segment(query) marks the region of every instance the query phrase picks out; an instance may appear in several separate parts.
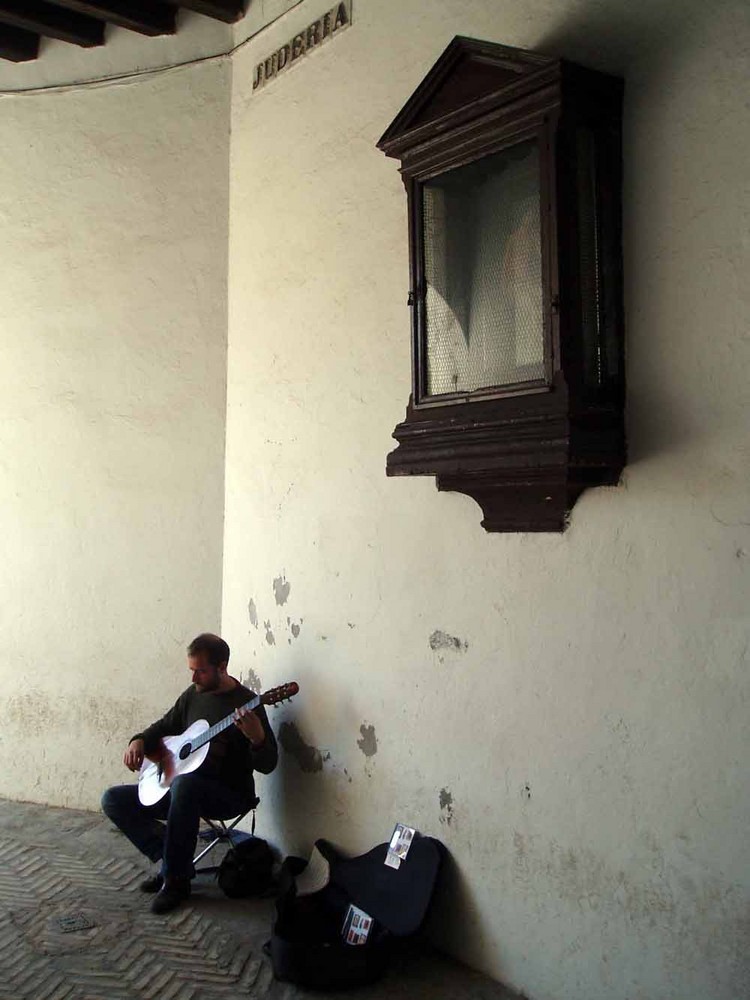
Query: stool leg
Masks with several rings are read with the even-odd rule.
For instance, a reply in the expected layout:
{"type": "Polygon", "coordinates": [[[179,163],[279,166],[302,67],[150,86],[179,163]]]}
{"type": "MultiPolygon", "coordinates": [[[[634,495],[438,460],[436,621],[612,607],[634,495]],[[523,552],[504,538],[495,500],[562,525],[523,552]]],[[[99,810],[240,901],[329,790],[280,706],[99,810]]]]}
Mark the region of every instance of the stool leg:
{"type": "MultiPolygon", "coordinates": [[[[193,866],[210,851],[221,841],[228,840],[231,846],[232,842],[231,833],[234,829],[248,814],[247,812],[236,817],[228,826],[224,820],[215,820],[205,819],[205,821],[211,829],[216,835],[210,843],[193,858],[193,866]]],[[[252,808],[252,833],[254,836],[255,830],[255,808],[252,808]]],[[[216,869],[202,869],[203,872],[209,872],[216,869]]]]}
{"type": "Polygon", "coordinates": [[[207,818],[205,821],[208,825],[215,835],[214,839],[202,850],[193,858],[193,865],[208,853],[218,843],[226,838],[228,830],[223,820],[213,821],[207,818]]]}
{"type": "Polygon", "coordinates": [[[193,866],[210,851],[219,842],[224,839],[223,835],[218,835],[201,851],[194,857],[193,862],[193,866]]]}

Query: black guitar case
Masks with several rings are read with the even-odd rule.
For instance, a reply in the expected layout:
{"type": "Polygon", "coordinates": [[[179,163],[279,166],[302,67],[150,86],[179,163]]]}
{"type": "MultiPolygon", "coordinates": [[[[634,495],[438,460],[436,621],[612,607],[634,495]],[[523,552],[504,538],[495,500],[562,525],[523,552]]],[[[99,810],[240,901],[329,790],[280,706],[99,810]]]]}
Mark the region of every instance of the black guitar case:
{"type": "Polygon", "coordinates": [[[317,840],[315,847],[327,870],[318,880],[322,886],[313,892],[298,892],[297,877],[302,887],[307,861],[289,856],[282,867],[281,891],[277,901],[277,917],[269,945],[275,978],[313,989],[344,989],[373,982],[385,973],[395,940],[407,938],[417,933],[425,920],[439,874],[444,849],[438,840],[416,834],[398,870],[384,864],[389,844],[381,844],[355,859],[344,856],[327,840],[317,840]],[[342,930],[351,903],[374,919],[365,944],[346,944],[342,930]]]}

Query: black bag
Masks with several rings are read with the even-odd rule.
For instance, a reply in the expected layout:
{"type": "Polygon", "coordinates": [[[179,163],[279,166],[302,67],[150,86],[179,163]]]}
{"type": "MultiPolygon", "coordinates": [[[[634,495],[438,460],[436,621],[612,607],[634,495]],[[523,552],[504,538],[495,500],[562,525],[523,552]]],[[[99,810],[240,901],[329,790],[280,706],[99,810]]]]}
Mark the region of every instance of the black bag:
{"type": "Polygon", "coordinates": [[[273,857],[272,852],[267,842],[261,838],[249,837],[242,840],[229,850],[220,864],[217,876],[218,885],[229,898],[239,898],[262,894],[268,889],[272,881],[273,857]]]}
{"type": "Polygon", "coordinates": [[[373,982],[384,973],[398,939],[414,935],[423,924],[433,893],[442,858],[443,846],[434,839],[417,835],[398,871],[384,864],[388,846],[384,843],[358,858],[345,858],[326,840],[318,840],[315,845],[317,854],[314,884],[318,890],[303,894],[298,893],[297,878],[307,869],[307,862],[298,858],[287,858],[282,867],[280,894],[277,900],[277,914],[269,949],[275,978],[313,989],[344,989],[373,982]],[[350,945],[344,940],[343,929],[351,903],[372,918],[365,944],[350,945]],[[321,855],[328,870],[322,874],[319,865],[321,855]]]}

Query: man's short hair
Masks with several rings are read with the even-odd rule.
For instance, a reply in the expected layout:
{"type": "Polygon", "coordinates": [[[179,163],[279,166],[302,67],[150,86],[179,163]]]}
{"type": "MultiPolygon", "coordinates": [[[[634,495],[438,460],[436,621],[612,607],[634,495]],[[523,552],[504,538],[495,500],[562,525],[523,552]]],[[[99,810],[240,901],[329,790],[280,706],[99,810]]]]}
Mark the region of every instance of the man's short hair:
{"type": "Polygon", "coordinates": [[[217,667],[228,662],[230,657],[230,647],[221,637],[210,633],[203,633],[196,637],[189,645],[187,651],[190,657],[204,654],[211,665],[217,667]]]}

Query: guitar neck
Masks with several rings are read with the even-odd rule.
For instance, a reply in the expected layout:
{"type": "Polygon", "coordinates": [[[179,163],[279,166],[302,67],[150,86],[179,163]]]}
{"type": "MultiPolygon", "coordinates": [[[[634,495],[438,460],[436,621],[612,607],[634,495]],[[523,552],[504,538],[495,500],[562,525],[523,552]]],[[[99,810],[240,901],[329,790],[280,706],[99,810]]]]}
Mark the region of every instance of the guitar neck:
{"type": "MultiPolygon", "coordinates": [[[[234,713],[232,713],[208,729],[195,740],[191,742],[191,752],[195,751],[207,743],[234,724],[234,713]]],[[[254,709],[261,704],[261,696],[256,696],[241,707],[243,709],[250,710],[254,709]]]]}

